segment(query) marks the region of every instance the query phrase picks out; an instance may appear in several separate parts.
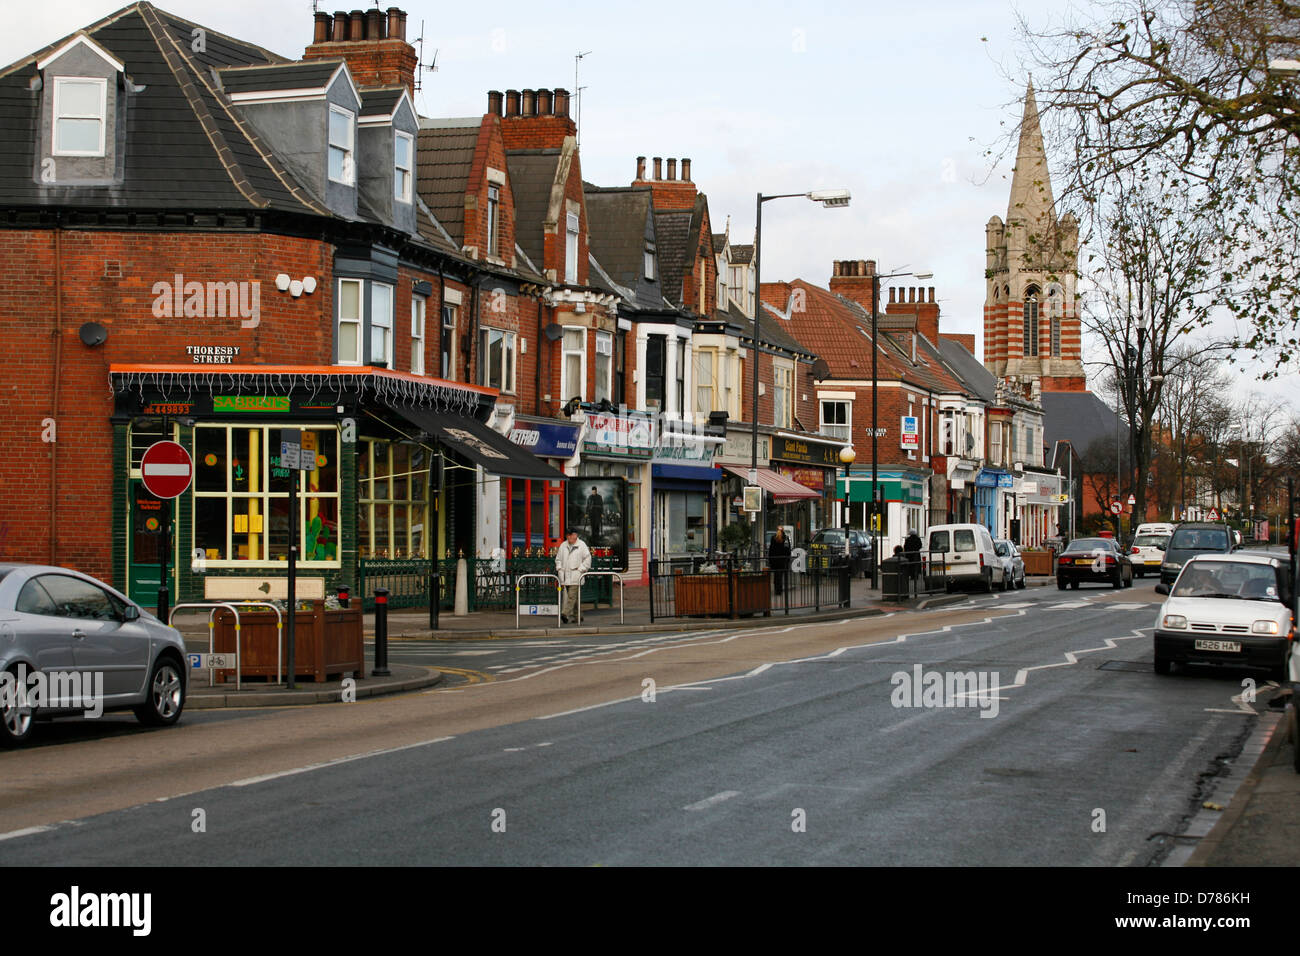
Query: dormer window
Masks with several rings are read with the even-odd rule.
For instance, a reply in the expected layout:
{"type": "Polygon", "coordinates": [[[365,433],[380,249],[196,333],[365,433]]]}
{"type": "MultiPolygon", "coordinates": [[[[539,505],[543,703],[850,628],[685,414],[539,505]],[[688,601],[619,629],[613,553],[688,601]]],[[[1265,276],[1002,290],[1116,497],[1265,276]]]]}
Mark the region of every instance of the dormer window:
{"type": "Polygon", "coordinates": [[[400,202],[407,203],[412,202],[412,178],[414,147],[414,139],[409,133],[395,131],[394,151],[395,159],[394,190],[395,199],[400,202]]]}
{"type": "Polygon", "coordinates": [[[578,280],[579,231],[580,223],[578,214],[571,212],[567,214],[565,277],[566,283],[576,284],[578,280]]]}
{"type": "Polygon", "coordinates": [[[350,111],[331,105],[329,115],[329,179],[348,185],[353,185],[355,181],[354,148],[355,136],[355,116],[350,111]]]}
{"type": "Polygon", "coordinates": [[[500,187],[491,183],[488,188],[487,237],[486,252],[487,256],[495,258],[499,256],[499,235],[500,187]]]}
{"type": "Polygon", "coordinates": [[[644,269],[645,279],[653,282],[656,278],[656,270],[655,265],[656,261],[655,248],[654,243],[648,243],[644,251],[644,269]]]}
{"type": "Polygon", "coordinates": [[[54,116],[53,155],[104,157],[107,101],[107,80],[102,78],[74,78],[56,77],[54,81],[54,116]]]}

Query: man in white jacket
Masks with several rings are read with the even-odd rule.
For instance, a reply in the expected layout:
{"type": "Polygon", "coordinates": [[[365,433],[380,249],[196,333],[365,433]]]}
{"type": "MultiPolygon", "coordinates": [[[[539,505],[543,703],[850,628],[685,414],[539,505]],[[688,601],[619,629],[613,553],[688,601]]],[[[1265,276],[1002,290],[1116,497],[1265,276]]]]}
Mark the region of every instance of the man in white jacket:
{"type": "Polygon", "coordinates": [[[591,569],[591,553],[586,543],[579,539],[577,530],[570,528],[565,541],[559,546],[556,556],[556,572],[560,584],[564,589],[562,607],[562,622],[567,623],[577,618],[582,574],[591,569]]]}

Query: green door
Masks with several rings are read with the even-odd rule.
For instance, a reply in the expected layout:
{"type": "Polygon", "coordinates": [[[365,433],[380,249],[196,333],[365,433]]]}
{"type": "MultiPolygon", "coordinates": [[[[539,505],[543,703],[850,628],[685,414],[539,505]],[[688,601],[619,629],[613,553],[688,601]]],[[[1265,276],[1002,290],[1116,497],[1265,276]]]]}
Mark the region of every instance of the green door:
{"type": "MultiPolygon", "coordinates": [[[[160,560],[159,549],[166,519],[174,514],[174,502],[156,499],[144,487],[142,481],[133,480],[131,484],[128,553],[129,597],[148,610],[156,609],[160,578],[160,560]]],[[[176,585],[174,547],[169,559],[169,580],[170,604],[176,604],[176,585]]]]}

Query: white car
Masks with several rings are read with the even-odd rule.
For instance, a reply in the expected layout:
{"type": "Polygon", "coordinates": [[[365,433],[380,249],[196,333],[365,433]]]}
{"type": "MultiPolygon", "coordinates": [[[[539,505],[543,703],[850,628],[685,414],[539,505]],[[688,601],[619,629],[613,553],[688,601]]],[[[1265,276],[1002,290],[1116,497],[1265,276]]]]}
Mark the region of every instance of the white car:
{"type": "Polygon", "coordinates": [[[1166,549],[1172,532],[1140,532],[1134,538],[1129,549],[1129,556],[1133,566],[1134,577],[1142,577],[1149,572],[1159,577],[1166,549]]]}
{"type": "Polygon", "coordinates": [[[1154,638],[1154,668],[1157,674],[1170,674],[1173,665],[1201,664],[1265,670],[1270,679],[1282,681],[1296,668],[1297,660],[1291,653],[1295,630],[1291,612],[1292,584],[1290,561],[1286,555],[1251,552],[1198,554],[1185,562],[1157,617],[1154,638]]]}

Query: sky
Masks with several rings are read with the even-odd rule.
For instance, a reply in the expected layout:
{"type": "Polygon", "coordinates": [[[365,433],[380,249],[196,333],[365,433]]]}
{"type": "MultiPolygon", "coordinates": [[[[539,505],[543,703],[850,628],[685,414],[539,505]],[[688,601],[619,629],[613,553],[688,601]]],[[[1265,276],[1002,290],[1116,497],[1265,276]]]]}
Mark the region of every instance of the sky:
{"type": "MultiPolygon", "coordinates": [[[[692,159],[692,179],[707,196],[715,232],[730,220],[732,242],[752,242],[756,195],[847,186],[854,197],[848,209],[829,209],[799,198],[769,202],[763,207],[763,280],[800,278],[826,287],[835,259],[875,259],[881,272],[932,272],[944,332],[974,333],[982,345],[986,222],[993,214],[1006,218],[1011,158],[994,167],[988,154],[1019,121],[1027,74],[1019,64],[1016,25],[1020,15],[1038,30],[1061,22],[1067,0],[1035,0],[1018,9],[1006,0],[921,0],[907,5],[890,2],[734,2],[656,3],[580,2],[551,5],[500,0],[490,5],[407,0],[408,40],[424,36],[422,61],[437,68],[422,74],[416,109],[431,117],[474,116],[487,111],[487,90],[581,87],[581,160],[584,179],[606,187],[631,183],[637,155],[692,159]]],[[[289,57],[298,57],[313,38],[310,0],[159,0],[157,7],[289,57]]],[[[113,0],[49,0],[25,6],[19,28],[0,35],[0,63],[8,64],[123,7],[113,0]]],[[[1300,382],[1294,374],[1272,383],[1255,382],[1248,370],[1239,386],[1300,408],[1300,382]]],[[[1085,342],[1085,363],[1102,356],[1085,342]]],[[[323,3],[324,12],[357,5],[323,3]]]]}

